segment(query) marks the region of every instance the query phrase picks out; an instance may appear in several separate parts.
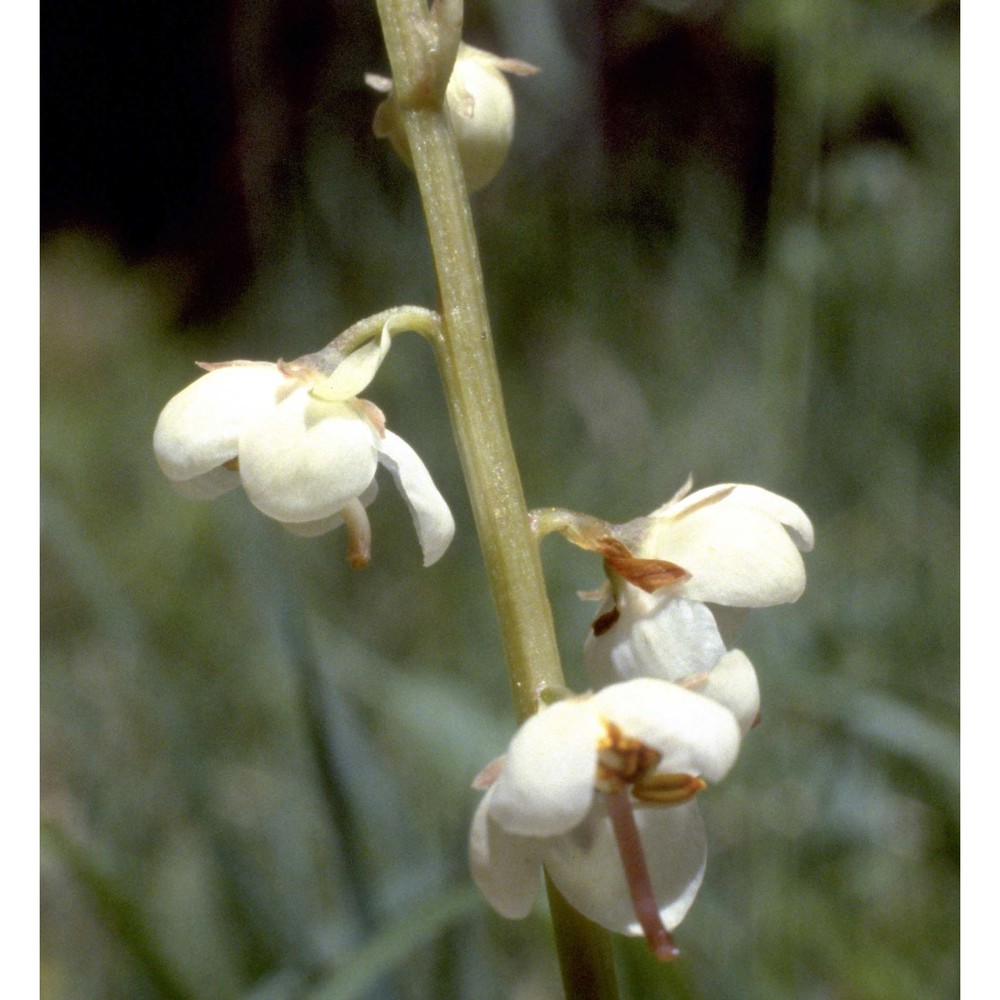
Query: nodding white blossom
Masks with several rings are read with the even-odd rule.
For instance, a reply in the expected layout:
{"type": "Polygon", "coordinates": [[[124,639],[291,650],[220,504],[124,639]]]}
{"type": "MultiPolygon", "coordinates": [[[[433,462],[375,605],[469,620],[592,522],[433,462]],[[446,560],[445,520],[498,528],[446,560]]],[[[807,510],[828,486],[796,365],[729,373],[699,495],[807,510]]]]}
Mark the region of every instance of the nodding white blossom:
{"type": "Polygon", "coordinates": [[[754,723],[759,711],[759,688],[751,662],[738,650],[727,653],[717,616],[734,608],[751,608],[797,600],[805,587],[805,569],[801,553],[813,547],[813,528],[808,518],[795,503],[755,486],[724,484],[686,495],[687,488],[653,514],[615,529],[615,538],[604,545],[610,586],[583,648],[585,660],[592,682],[598,686],[645,675],[680,683],[718,700],[736,714],[744,732],[754,723]],[[704,602],[715,605],[715,614],[704,602]]]}
{"type": "MultiPolygon", "coordinates": [[[[518,59],[504,58],[461,42],[445,93],[445,97],[467,186],[471,192],[482,188],[494,178],[505,162],[513,136],[515,117],[513,94],[504,74],[529,75],[537,72],[537,68],[518,59]]],[[[376,110],[373,126],[375,135],[380,138],[387,137],[402,160],[412,168],[412,156],[396,97],[392,92],[392,80],[368,73],[365,80],[373,89],[390,94],[376,110]]]]}
{"type": "Polygon", "coordinates": [[[671,958],[668,932],[681,921],[695,898],[706,866],[706,837],[694,795],[709,782],[721,781],[736,759],[741,736],[733,714],[712,700],[665,681],[647,678],[611,685],[592,695],[560,701],[526,720],[512,741],[506,756],[484,771],[476,787],[489,786],[475,813],[470,836],[470,860],[474,880],[497,912],[514,919],[529,914],[539,887],[539,869],[542,864],[569,903],[593,921],[613,931],[634,936],[645,934],[653,946],[657,925],[666,937],[659,957],[671,958]]]}
{"type": "Polygon", "coordinates": [[[370,531],[365,507],[375,498],[377,465],[388,468],[410,509],[427,566],[442,556],[455,532],[451,513],[420,458],[407,443],[387,429],[380,409],[357,396],[370,383],[390,347],[388,327],[380,337],[348,355],[329,373],[312,366],[309,356],[291,364],[239,361],[208,366],[206,373],[170,400],[160,415],[153,435],[154,453],[162,471],[181,494],[197,499],[212,499],[242,485],[252,504],[295,534],[313,537],[347,523],[352,565],[365,565],[369,556],[370,531]]]}

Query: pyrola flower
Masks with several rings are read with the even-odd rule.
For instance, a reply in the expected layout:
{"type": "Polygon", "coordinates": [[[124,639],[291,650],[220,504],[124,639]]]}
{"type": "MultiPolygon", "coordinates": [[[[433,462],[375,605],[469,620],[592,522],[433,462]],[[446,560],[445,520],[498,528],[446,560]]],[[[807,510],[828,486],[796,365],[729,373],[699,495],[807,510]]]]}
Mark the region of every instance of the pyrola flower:
{"type": "Polygon", "coordinates": [[[677,953],[669,932],[681,921],[695,898],[705,870],[706,838],[695,796],[707,783],[720,781],[734,764],[741,737],[734,715],[714,701],[663,680],[640,679],[604,688],[595,694],[564,700],[544,709],[521,725],[504,758],[485,769],[476,785],[488,788],[475,813],[470,836],[470,856],[473,878],[495,910],[512,919],[528,915],[539,888],[539,868],[542,864],[567,900],[584,915],[612,931],[635,936],[645,935],[655,953],[666,961],[677,953]]]}
{"type": "Polygon", "coordinates": [[[705,602],[721,608],[751,608],[797,600],[805,587],[805,569],[801,553],[813,547],[813,528],[808,518],[795,503],[755,486],[726,484],[687,494],[687,487],[655,513],[620,526],[608,526],[609,536],[587,541],[590,547],[604,555],[609,581],[603,602],[585,644],[585,660],[593,682],[598,686],[639,676],[653,676],[701,689],[706,693],[719,695],[744,725],[755,718],[759,699],[753,668],[742,654],[727,654],[716,618],[705,602]],[[717,667],[725,670],[709,683],[717,667]]]}
{"type": "MultiPolygon", "coordinates": [[[[467,186],[471,192],[482,188],[494,178],[505,162],[513,136],[515,116],[513,94],[504,74],[529,75],[537,72],[537,68],[517,59],[503,58],[461,42],[445,94],[447,105],[467,186]]],[[[390,94],[376,110],[373,126],[376,137],[387,137],[402,160],[412,168],[412,155],[391,80],[369,73],[365,80],[374,90],[390,94]]]]}
{"type": "Polygon", "coordinates": [[[237,361],[216,365],[170,400],[160,415],[154,433],[154,451],[161,469],[181,494],[197,499],[212,499],[241,485],[254,506],[298,535],[315,536],[347,523],[352,565],[364,565],[369,559],[370,531],[365,508],[376,496],[375,472],[380,463],[389,469],[411,511],[427,566],[442,556],[454,534],[454,518],[420,458],[406,442],[385,428],[384,417],[376,405],[357,397],[371,381],[391,346],[387,327],[380,337],[343,358],[329,373],[314,366],[311,355],[287,364],[237,361]]]}

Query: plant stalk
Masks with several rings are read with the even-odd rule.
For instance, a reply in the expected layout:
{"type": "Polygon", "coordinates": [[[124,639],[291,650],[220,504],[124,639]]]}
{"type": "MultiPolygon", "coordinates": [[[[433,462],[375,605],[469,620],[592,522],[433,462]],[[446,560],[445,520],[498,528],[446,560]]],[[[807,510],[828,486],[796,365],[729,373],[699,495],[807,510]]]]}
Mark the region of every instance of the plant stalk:
{"type": "MultiPolygon", "coordinates": [[[[496,610],[517,718],[522,721],[537,711],[541,689],[565,686],[538,549],[532,532],[506,419],[499,376],[492,342],[482,272],[468,195],[443,91],[452,68],[441,61],[454,58],[458,38],[449,36],[449,29],[460,30],[461,4],[455,0],[439,0],[436,18],[423,0],[377,0],[396,96],[407,137],[426,218],[438,284],[443,337],[436,341],[436,353],[496,610]]],[[[548,889],[566,997],[614,1000],[617,996],[609,935],[568,906],[549,881],[548,889]]]]}
{"type": "Polygon", "coordinates": [[[518,718],[522,721],[536,711],[539,688],[564,685],[552,617],[537,547],[533,538],[508,429],[492,341],[478,250],[467,192],[448,113],[442,102],[427,100],[428,55],[425,38],[418,26],[430,23],[424,0],[377,0],[398,99],[408,137],[427,222],[438,281],[443,336],[435,341],[436,353],[498,617],[518,718]]]}

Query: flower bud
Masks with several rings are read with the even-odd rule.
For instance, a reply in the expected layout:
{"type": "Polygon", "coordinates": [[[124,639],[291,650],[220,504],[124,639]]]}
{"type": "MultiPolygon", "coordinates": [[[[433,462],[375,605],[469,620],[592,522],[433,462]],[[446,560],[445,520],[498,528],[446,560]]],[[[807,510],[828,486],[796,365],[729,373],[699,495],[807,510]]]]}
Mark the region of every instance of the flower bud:
{"type": "MultiPolygon", "coordinates": [[[[538,69],[519,60],[502,58],[462,43],[446,91],[446,99],[468,190],[474,191],[483,187],[495,177],[504,163],[512,140],[515,114],[512,91],[503,73],[531,75],[538,69]]],[[[391,81],[370,74],[365,79],[372,88],[390,94],[376,109],[373,125],[375,136],[389,139],[400,158],[412,169],[413,163],[408,141],[391,81]]]]}

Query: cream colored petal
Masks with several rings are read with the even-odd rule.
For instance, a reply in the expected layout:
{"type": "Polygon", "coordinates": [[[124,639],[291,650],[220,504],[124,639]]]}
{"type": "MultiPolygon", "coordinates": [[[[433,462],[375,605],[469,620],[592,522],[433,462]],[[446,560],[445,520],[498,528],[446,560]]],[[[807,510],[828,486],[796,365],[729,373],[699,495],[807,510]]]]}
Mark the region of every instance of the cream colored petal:
{"type": "Polygon", "coordinates": [[[334,370],[331,375],[313,387],[312,394],[316,399],[326,401],[345,401],[356,397],[369,385],[388,353],[391,346],[391,339],[388,320],[383,327],[380,338],[369,341],[347,356],[334,370]]]}
{"type": "Polygon", "coordinates": [[[584,660],[592,683],[599,688],[615,682],[648,676],[676,682],[688,675],[711,670],[725,651],[713,614],[702,604],[675,597],[663,592],[647,593],[626,583],[616,603],[609,599],[601,608],[597,620],[617,606],[620,615],[613,625],[597,635],[591,630],[584,644],[584,660]]]}
{"type": "Polygon", "coordinates": [[[296,537],[307,538],[317,537],[327,533],[343,525],[344,519],[338,514],[327,518],[314,521],[294,523],[288,522],[281,522],[283,528],[296,537]]]}
{"type": "Polygon", "coordinates": [[[784,525],[801,551],[810,552],[814,545],[814,530],[810,519],[798,505],[786,498],[757,486],[745,484],[718,484],[695,492],[665,506],[655,515],[668,514],[676,520],[688,515],[698,508],[710,508],[717,505],[740,506],[755,510],[784,525]]]}
{"type": "Polygon", "coordinates": [[[562,833],[581,821],[588,811],[594,796],[598,742],[605,734],[604,727],[586,699],[569,699],[543,709],[524,723],[511,742],[502,772],[492,788],[491,816],[509,832],[526,836],[543,837],[562,833]]]}
{"type": "MultiPolygon", "coordinates": [[[[612,931],[633,936],[642,936],[624,876],[616,839],[603,805],[599,804],[588,821],[570,833],[550,841],[545,858],[545,866],[556,885],[571,904],[591,920],[612,931]]],[[[654,894],[664,925],[671,930],[681,922],[694,900],[703,878],[706,862],[706,840],[704,827],[696,801],[666,808],[637,809],[635,813],[654,894]]]]}
{"type": "Polygon", "coordinates": [[[424,556],[424,565],[429,566],[441,558],[454,536],[455,522],[446,502],[434,484],[426,467],[415,451],[404,440],[387,430],[378,443],[379,459],[390,471],[401,494],[409,507],[424,556]]]}
{"type": "MultiPolygon", "coordinates": [[[[344,524],[344,518],[340,512],[327,518],[312,522],[289,523],[284,521],[282,525],[290,534],[300,537],[310,538],[319,536],[337,528],[344,524]]],[[[376,497],[378,492],[377,481],[373,481],[359,499],[364,507],[368,507],[376,497]]]]}
{"type": "Polygon", "coordinates": [[[669,559],[691,572],[691,578],[677,588],[689,599],[731,606],[760,607],[797,600],[805,587],[805,568],[799,549],[808,550],[814,540],[810,521],[796,504],[758,487],[728,484],[695,492],[652,518],[639,552],[643,557],[669,559]]]}
{"type": "Polygon", "coordinates": [[[625,736],[637,739],[660,752],[662,757],[656,769],[659,773],[672,772],[692,774],[713,782],[721,780],[736,761],[740,743],[740,731],[733,713],[710,699],[663,680],[645,678],[609,686],[593,695],[594,710],[607,720],[616,724],[625,736]]]}
{"type": "MultiPolygon", "coordinates": [[[[171,399],[160,414],[153,435],[154,454],[164,474],[173,481],[193,480],[237,457],[239,436],[248,424],[274,409],[287,380],[273,364],[245,364],[220,367],[203,375],[171,399]]],[[[215,486],[209,485],[208,494],[215,486]]]]}
{"type": "Polygon", "coordinates": [[[512,140],[515,114],[511,88],[501,72],[489,61],[469,55],[475,50],[465,47],[466,56],[460,55],[448,84],[446,95],[451,120],[467,185],[469,192],[478,190],[488,184],[503,166],[512,140]]]}
{"type": "Polygon", "coordinates": [[[171,484],[176,492],[188,499],[208,501],[214,499],[241,486],[239,472],[220,466],[203,474],[187,480],[174,480],[171,484]]]}
{"type": "Polygon", "coordinates": [[[323,402],[312,398],[307,389],[301,388],[288,397],[273,412],[249,426],[239,438],[240,473],[248,498],[264,513],[284,523],[303,523],[321,521],[338,514],[350,500],[357,498],[368,488],[374,477],[377,463],[377,432],[349,404],[323,402]]]}
{"type": "Polygon", "coordinates": [[[732,650],[723,656],[712,671],[707,674],[703,683],[690,689],[724,706],[735,716],[741,732],[744,737],[758,720],[760,709],[760,691],[757,676],[752,663],[741,650],[732,650]]]}
{"type": "Polygon", "coordinates": [[[732,495],[732,501],[757,510],[770,516],[781,523],[789,533],[798,548],[804,552],[811,552],[814,546],[814,529],[810,519],[798,505],[784,497],[752,485],[738,485],[732,495]]]}
{"type": "Polygon", "coordinates": [[[522,919],[530,913],[541,884],[541,860],[546,842],[509,833],[490,818],[491,800],[495,790],[490,787],[480,802],[473,819],[469,841],[469,858],[472,877],[478,887],[489,902],[501,915],[510,919],[522,919]]]}

